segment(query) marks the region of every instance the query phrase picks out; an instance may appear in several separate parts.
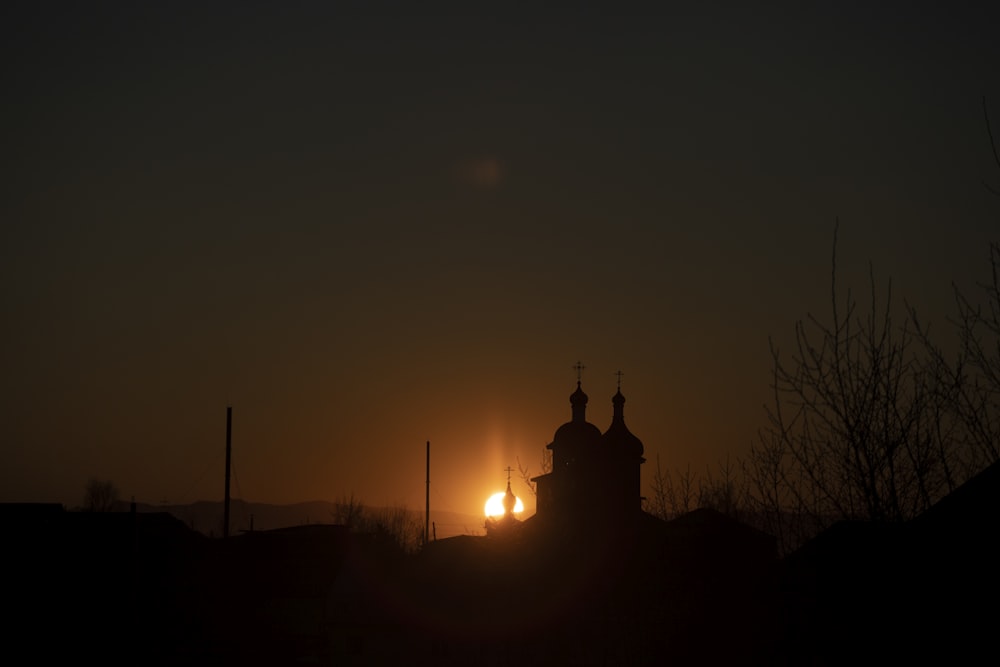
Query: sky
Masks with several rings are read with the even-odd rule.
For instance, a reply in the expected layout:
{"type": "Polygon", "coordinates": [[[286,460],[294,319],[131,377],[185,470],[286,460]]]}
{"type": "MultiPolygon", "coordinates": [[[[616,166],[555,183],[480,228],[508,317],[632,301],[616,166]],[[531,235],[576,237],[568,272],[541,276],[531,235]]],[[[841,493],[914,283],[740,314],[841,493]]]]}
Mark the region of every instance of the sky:
{"type": "Polygon", "coordinates": [[[988,245],[998,234],[1000,177],[990,149],[982,98],[1000,135],[999,11],[985,3],[509,3],[265,2],[7,2],[0,11],[3,48],[0,388],[0,501],[81,503],[88,479],[113,480],[123,499],[170,504],[223,499],[227,406],[233,409],[231,494],[255,502],[357,499],[423,509],[430,444],[430,504],[437,509],[475,514],[508,477],[531,514],[535,501],[516,468],[540,474],[544,447],[569,416],[579,360],[589,422],[608,428],[620,370],[627,425],[644,442],[643,491],[657,466],[700,473],[745,454],[766,422],[771,360],[768,340],[787,346],[798,319],[829,312],[832,241],[837,228],[838,281],[865,295],[871,266],[880,295],[890,282],[895,304],[911,303],[946,337],[954,284],[969,290],[987,275],[988,245]]]}

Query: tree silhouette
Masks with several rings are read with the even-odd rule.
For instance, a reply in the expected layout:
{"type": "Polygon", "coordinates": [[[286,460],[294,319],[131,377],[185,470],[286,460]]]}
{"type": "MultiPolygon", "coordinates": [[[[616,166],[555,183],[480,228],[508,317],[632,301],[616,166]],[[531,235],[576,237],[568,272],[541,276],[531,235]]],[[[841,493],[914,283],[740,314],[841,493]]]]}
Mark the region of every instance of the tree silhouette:
{"type": "MultiPolygon", "coordinates": [[[[921,341],[929,337],[917,327],[915,318],[904,318],[902,325],[894,323],[891,284],[886,290],[884,304],[879,302],[873,270],[869,272],[871,305],[863,315],[849,288],[844,302],[838,298],[836,268],[837,230],[835,226],[831,276],[831,312],[827,321],[812,315],[796,323],[793,351],[786,357],[771,340],[773,400],[768,409],[768,421],[750,455],[747,469],[761,515],[779,521],[791,514],[810,518],[810,531],[844,518],[896,522],[916,516],[954,487],[955,438],[945,426],[948,406],[941,379],[926,363],[921,341]]],[[[775,535],[791,537],[782,526],[767,526],[775,535]]]]}
{"type": "MultiPolygon", "coordinates": [[[[766,426],[743,463],[750,491],[745,497],[759,526],[775,535],[786,551],[837,519],[858,518],[880,521],[904,520],[917,515],[967,479],[1000,459],[1000,242],[989,244],[989,279],[980,283],[974,297],[955,285],[957,351],[952,355],[932,340],[916,309],[909,305],[902,326],[893,323],[891,283],[881,306],[877,300],[875,280],[870,268],[871,308],[862,316],[849,289],[842,305],[838,297],[835,225],[831,277],[830,320],[824,321],[811,315],[796,324],[792,355],[783,355],[771,340],[773,397],[766,426]]],[[[982,110],[993,163],[1000,172],[1000,158],[985,97],[982,110]]],[[[1000,190],[983,178],[983,186],[998,197],[1000,190]]]]}
{"type": "Polygon", "coordinates": [[[119,497],[119,492],[113,482],[91,478],[86,485],[83,503],[83,510],[93,512],[107,512],[112,510],[119,497]]]}
{"type": "MultiPolygon", "coordinates": [[[[994,163],[1000,171],[1000,151],[998,151],[997,144],[992,131],[989,112],[985,96],[983,96],[982,100],[985,128],[986,128],[989,145],[991,150],[994,163]]],[[[984,178],[983,184],[990,192],[999,197],[1000,197],[1000,188],[992,187],[984,178]]]]}
{"type": "Polygon", "coordinates": [[[352,493],[347,496],[343,496],[334,503],[334,508],[331,514],[335,522],[346,527],[351,532],[375,537],[385,544],[389,544],[403,552],[414,552],[423,539],[423,527],[417,516],[402,504],[376,508],[369,507],[352,493]]]}
{"type": "MultiPolygon", "coordinates": [[[[530,469],[522,464],[518,457],[516,460],[518,467],[519,475],[526,486],[530,489],[533,494],[537,495],[537,484],[531,480],[536,476],[531,474],[530,469]]],[[[546,447],[542,447],[541,471],[538,475],[543,475],[552,472],[552,451],[546,447]]]]}
{"type": "Polygon", "coordinates": [[[647,511],[654,516],[663,520],[669,520],[696,508],[696,503],[701,494],[696,487],[698,480],[697,475],[693,473],[689,465],[684,472],[679,471],[675,474],[668,468],[662,468],[659,453],[656,457],[656,468],[650,483],[650,496],[647,503],[647,511]]]}
{"type": "MultiPolygon", "coordinates": [[[[929,365],[947,391],[946,397],[957,424],[957,437],[962,439],[964,444],[961,473],[969,476],[1000,459],[1000,242],[990,243],[988,279],[976,285],[979,299],[953,284],[957,314],[953,321],[959,341],[957,357],[951,361],[942,350],[925,336],[924,343],[929,353],[929,365]]],[[[994,164],[1000,172],[1000,157],[991,127],[986,98],[982,98],[985,125],[994,164]]],[[[985,178],[982,182],[989,192],[1000,197],[1000,189],[992,188],[985,178]]],[[[911,309],[911,319],[917,320],[916,312],[911,309]]]]}

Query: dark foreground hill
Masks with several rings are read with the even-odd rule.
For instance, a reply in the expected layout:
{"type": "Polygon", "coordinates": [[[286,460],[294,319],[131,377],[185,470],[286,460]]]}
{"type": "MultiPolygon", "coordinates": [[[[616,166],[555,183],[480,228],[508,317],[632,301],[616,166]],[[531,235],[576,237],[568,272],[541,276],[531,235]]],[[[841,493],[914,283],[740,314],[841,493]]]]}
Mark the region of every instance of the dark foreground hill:
{"type": "Polygon", "coordinates": [[[664,524],[645,514],[633,531],[600,534],[532,521],[507,524],[484,536],[458,536],[433,542],[416,554],[406,554],[385,534],[350,532],[345,526],[316,523],[209,538],[168,513],[80,513],[54,505],[0,506],[7,558],[4,662],[83,663],[163,665],[423,664],[450,665],[594,665],[693,664],[706,665],[975,664],[995,658],[993,640],[1000,618],[996,601],[1000,592],[1000,467],[993,466],[926,514],[906,524],[839,523],[784,559],[774,557],[772,539],[712,510],[699,510],[664,524]]]}
{"type": "MultiPolygon", "coordinates": [[[[16,558],[10,608],[15,610],[10,656],[26,652],[41,661],[181,665],[392,664],[407,662],[446,664],[640,664],[656,662],[666,649],[676,658],[707,650],[700,644],[709,628],[734,628],[730,643],[714,645],[716,658],[748,655],[761,649],[747,645],[767,603],[766,567],[736,568],[743,554],[731,550],[704,561],[706,542],[679,523],[688,546],[665,543],[669,530],[647,542],[626,540],[568,543],[548,538],[546,527],[520,523],[492,536],[462,536],[433,542],[416,555],[404,553],[385,535],[349,532],[344,526],[317,524],[243,533],[224,539],[207,538],[167,513],[79,513],[46,506],[23,507],[17,525],[7,522],[16,558]]],[[[694,519],[717,527],[727,518],[711,515],[694,519]]]]}

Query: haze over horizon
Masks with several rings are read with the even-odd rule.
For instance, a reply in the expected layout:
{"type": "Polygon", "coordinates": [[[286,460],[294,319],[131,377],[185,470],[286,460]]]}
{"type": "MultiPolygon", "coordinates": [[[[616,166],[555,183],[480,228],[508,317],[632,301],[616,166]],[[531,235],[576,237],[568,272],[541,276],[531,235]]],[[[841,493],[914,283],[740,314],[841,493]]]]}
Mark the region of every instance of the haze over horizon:
{"type": "MultiPolygon", "coordinates": [[[[278,504],[356,496],[367,503],[424,507],[426,441],[431,442],[431,505],[474,515],[519,462],[537,475],[543,448],[569,416],[579,359],[590,423],[608,428],[620,369],[627,425],[645,443],[644,491],[655,466],[699,470],[745,452],[766,420],[770,373],[769,336],[787,345],[797,319],[828,313],[833,230],[839,219],[838,273],[865,304],[869,260],[881,291],[891,278],[895,304],[913,303],[946,344],[955,283],[970,292],[987,274],[1000,202],[982,183],[999,184],[981,105],[984,95],[1000,133],[998,9],[981,4],[892,3],[635,4],[566,9],[547,4],[491,10],[447,3],[232,3],[59,3],[7,3],[3,9],[5,81],[0,303],[3,307],[0,500],[80,503],[89,477],[112,480],[124,497],[155,504],[222,499],[226,406],[233,406],[233,497],[278,504]]],[[[511,485],[532,514],[535,501],[516,473],[511,485]]]]}

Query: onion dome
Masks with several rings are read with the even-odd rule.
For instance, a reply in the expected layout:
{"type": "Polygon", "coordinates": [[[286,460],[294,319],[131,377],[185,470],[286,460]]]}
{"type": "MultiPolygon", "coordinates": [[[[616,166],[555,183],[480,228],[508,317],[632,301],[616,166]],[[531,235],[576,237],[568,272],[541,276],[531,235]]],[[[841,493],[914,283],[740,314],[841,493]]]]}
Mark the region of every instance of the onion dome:
{"type": "Polygon", "coordinates": [[[516,506],[517,498],[512,492],[509,481],[508,480],[506,492],[502,502],[505,516],[509,516],[512,515],[516,506]]]}
{"type": "Polygon", "coordinates": [[[625,398],[621,393],[619,389],[612,399],[614,414],[612,422],[610,426],[603,436],[605,443],[617,453],[631,457],[642,458],[644,451],[644,447],[640,439],[631,433],[625,423],[623,413],[625,398]]]}
{"type": "Polygon", "coordinates": [[[586,421],[585,414],[588,397],[581,387],[580,381],[578,380],[576,389],[570,397],[570,402],[572,406],[572,420],[559,427],[554,436],[553,444],[564,442],[583,442],[600,437],[600,429],[586,421]]]}
{"type": "Polygon", "coordinates": [[[587,394],[582,390],[580,381],[578,381],[576,390],[571,394],[570,399],[572,407],[572,413],[573,421],[584,421],[586,406],[589,400],[587,394]]]}

